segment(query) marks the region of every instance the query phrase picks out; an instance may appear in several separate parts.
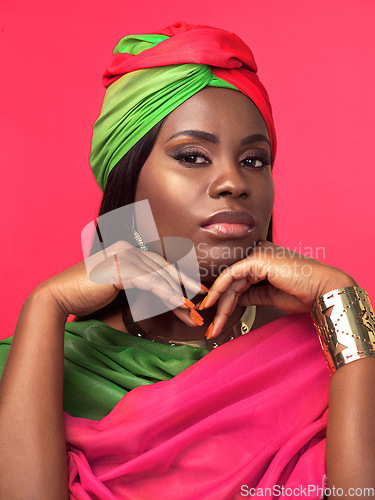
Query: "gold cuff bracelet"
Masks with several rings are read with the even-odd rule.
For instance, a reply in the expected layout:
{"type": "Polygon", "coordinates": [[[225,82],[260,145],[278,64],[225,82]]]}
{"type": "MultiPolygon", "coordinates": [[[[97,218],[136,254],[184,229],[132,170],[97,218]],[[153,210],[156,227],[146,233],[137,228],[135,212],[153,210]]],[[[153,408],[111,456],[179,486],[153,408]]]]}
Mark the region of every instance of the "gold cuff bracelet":
{"type": "Polygon", "coordinates": [[[340,367],[353,361],[375,355],[375,317],[366,291],[360,287],[351,286],[334,290],[323,295],[313,304],[311,312],[331,375],[340,367]]]}

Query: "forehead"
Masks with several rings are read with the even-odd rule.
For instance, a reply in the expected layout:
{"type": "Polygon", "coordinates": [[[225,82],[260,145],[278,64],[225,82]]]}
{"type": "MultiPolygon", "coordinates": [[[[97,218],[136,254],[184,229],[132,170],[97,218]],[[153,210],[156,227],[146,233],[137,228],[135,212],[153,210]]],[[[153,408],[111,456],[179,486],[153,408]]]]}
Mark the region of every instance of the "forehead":
{"type": "Polygon", "coordinates": [[[160,132],[160,136],[170,136],[180,130],[189,130],[193,129],[204,130],[219,136],[245,136],[255,133],[260,133],[269,138],[268,129],[262,116],[255,104],[245,95],[238,91],[229,89],[206,87],[184,102],[166,117],[162,128],[160,132]]]}

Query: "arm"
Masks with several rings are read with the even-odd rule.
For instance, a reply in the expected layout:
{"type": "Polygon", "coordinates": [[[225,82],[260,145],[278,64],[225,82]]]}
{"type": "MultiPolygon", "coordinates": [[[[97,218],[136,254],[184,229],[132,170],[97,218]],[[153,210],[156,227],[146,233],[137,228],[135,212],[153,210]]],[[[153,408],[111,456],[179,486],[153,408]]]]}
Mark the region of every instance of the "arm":
{"type": "MultiPolygon", "coordinates": [[[[329,411],[327,438],[326,464],[328,483],[328,487],[342,488],[345,494],[349,488],[375,488],[375,428],[374,424],[375,408],[375,358],[372,357],[352,362],[340,368],[333,376],[330,384],[329,411]]],[[[366,496],[362,492],[363,498],[374,498],[375,493],[366,496]]]]}
{"type": "MultiPolygon", "coordinates": [[[[211,338],[216,337],[237,305],[269,305],[288,312],[309,312],[317,299],[326,293],[339,288],[357,286],[356,282],[348,275],[342,271],[313,260],[283,249],[269,242],[263,242],[251,255],[224,270],[212,286],[207,298],[206,307],[210,307],[218,300],[217,313],[214,319],[214,330],[211,338]],[[270,283],[265,287],[251,287],[252,284],[265,279],[270,283]]],[[[327,438],[326,469],[328,480],[328,487],[342,488],[344,495],[356,497],[348,488],[374,488],[374,493],[370,492],[361,498],[375,498],[375,427],[373,423],[375,412],[375,357],[354,361],[338,369],[331,379],[327,438]]],[[[330,498],[338,498],[333,493],[330,498]]]]}
{"type": "MultiPolygon", "coordinates": [[[[190,325],[189,309],[181,300],[181,292],[174,275],[165,270],[165,261],[160,255],[135,250],[132,254],[128,251],[134,247],[125,242],[119,242],[91,257],[41,284],[27,299],[21,312],[0,384],[0,500],[60,500],[68,498],[68,483],[67,464],[63,423],[63,346],[65,321],[69,314],[84,315],[97,311],[114,300],[120,289],[124,288],[122,280],[126,281],[129,288],[135,286],[152,292],[163,300],[181,305],[174,310],[175,314],[190,325]],[[89,279],[87,269],[96,270],[96,282],[89,279]],[[150,270],[160,270],[160,274],[150,274],[150,270]],[[117,268],[121,267],[121,277],[117,268]]],[[[201,291],[201,286],[189,278],[188,284],[191,288],[201,291]]]]}
{"type": "Polygon", "coordinates": [[[326,358],[332,377],[330,386],[326,457],[328,484],[327,497],[332,498],[341,494],[365,498],[375,498],[375,475],[374,471],[375,453],[375,434],[372,419],[375,409],[375,392],[373,383],[375,374],[375,319],[368,296],[364,290],[356,286],[328,291],[313,304],[312,315],[326,358]]]}
{"type": "Polygon", "coordinates": [[[41,499],[61,500],[68,498],[67,463],[63,422],[62,400],[63,378],[63,350],[64,328],[66,317],[46,289],[42,285],[30,295],[23,306],[16,328],[13,340],[0,384],[0,474],[1,496],[2,500],[41,499]]]}

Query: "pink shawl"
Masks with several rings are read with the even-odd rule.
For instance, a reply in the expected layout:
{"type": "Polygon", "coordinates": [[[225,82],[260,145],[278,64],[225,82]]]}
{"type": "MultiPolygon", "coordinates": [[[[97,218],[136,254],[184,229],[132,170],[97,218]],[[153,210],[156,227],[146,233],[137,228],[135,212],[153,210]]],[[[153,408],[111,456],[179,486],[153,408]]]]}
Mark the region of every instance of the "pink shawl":
{"type": "MultiPolygon", "coordinates": [[[[65,413],[65,420],[69,476],[70,498],[78,500],[112,500],[116,499],[153,500],[165,499],[182,500],[202,499],[209,500],[239,499],[253,494],[263,498],[282,498],[282,488],[310,488],[310,499],[321,498],[325,471],[325,436],[327,416],[329,377],[324,358],[310,315],[295,314],[281,318],[217,348],[171,380],[136,388],[126,394],[108,415],[98,421],[73,417],[65,413]]],[[[289,498],[297,496],[285,491],[289,498]]]]}

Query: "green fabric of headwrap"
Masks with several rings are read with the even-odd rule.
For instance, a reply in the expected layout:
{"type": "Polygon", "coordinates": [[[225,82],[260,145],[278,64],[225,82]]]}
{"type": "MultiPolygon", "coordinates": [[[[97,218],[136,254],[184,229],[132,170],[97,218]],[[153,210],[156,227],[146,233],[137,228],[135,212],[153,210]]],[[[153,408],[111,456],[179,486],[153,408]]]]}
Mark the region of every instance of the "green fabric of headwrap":
{"type": "Polygon", "coordinates": [[[113,168],[124,155],[156,124],[189,98],[199,91],[207,86],[221,87],[237,90],[234,86],[218,78],[213,74],[210,66],[197,64],[181,64],[163,67],[149,68],[139,70],[126,74],[110,85],[106,92],[100,116],[94,126],[90,164],[98,184],[103,192],[110,172],[113,168]]]}
{"type": "Polygon", "coordinates": [[[94,126],[90,163],[95,177],[101,189],[104,190],[110,172],[119,161],[148,131],[185,101],[207,86],[227,88],[242,92],[252,100],[262,115],[269,133],[272,157],[275,158],[276,148],[276,136],[271,107],[267,92],[257,76],[257,66],[250,48],[234,33],[208,26],[194,25],[178,22],[156,33],[126,36],[119,41],[114,50],[103,76],[103,83],[107,89],[100,116],[94,126]]]}

